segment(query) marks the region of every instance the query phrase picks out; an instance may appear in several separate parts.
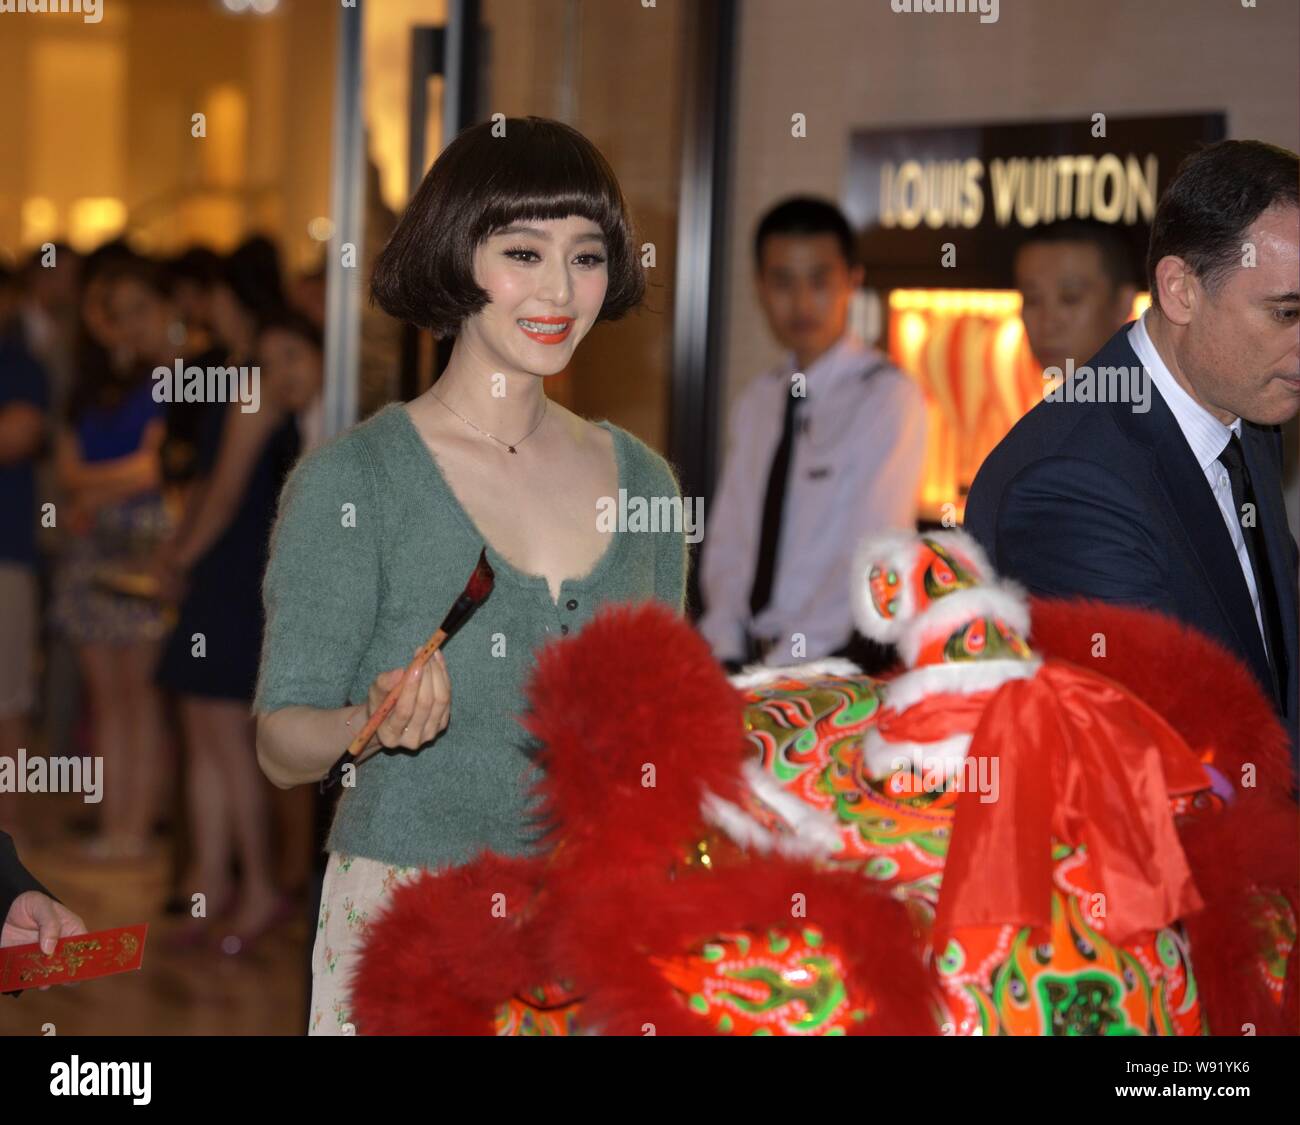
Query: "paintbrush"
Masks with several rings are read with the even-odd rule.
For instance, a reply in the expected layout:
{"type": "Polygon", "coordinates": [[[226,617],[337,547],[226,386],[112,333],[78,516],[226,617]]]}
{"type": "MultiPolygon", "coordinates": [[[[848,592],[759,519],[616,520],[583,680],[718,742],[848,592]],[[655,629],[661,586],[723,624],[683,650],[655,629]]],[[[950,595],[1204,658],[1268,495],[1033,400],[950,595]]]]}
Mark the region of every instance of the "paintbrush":
{"type": "Polygon", "coordinates": [[[486,600],[494,587],[494,572],[487,559],[485,546],[480,554],[476,567],[463,591],[447,614],[440,626],[417,652],[400,679],[332,767],[321,783],[322,793],[341,779],[344,768],[350,763],[354,762],[396,704],[403,688],[415,672],[426,664],[435,652],[456,633],[476,608],[486,600]]]}

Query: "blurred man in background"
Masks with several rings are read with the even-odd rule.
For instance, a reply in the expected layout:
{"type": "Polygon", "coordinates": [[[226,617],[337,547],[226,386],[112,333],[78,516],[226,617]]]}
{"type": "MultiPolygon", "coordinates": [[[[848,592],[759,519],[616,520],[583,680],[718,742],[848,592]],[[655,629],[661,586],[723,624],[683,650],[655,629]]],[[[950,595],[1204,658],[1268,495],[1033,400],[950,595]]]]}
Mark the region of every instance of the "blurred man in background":
{"type": "Polygon", "coordinates": [[[700,585],[706,610],[698,626],[719,659],[732,668],[755,662],[778,665],[840,654],[875,672],[887,662],[887,652],[855,633],[850,608],[850,572],[855,549],[863,536],[895,527],[914,531],[925,447],[925,405],[919,386],[848,329],[850,298],[863,281],[847,220],[831,202],[798,196],[778,204],[759,222],[754,245],[757,292],[772,334],[789,353],[780,365],[750,381],[731,410],[728,448],[720,485],[708,518],[700,585]]]}
{"type": "Polygon", "coordinates": [[[1015,283],[1022,296],[1022,316],[1030,348],[1040,368],[1065,367],[1067,358],[1082,366],[1129,320],[1137,290],[1133,260],[1123,236],[1112,226],[1093,220],[1068,220],[1033,228],[1019,247],[1014,263],[1015,283]]]}

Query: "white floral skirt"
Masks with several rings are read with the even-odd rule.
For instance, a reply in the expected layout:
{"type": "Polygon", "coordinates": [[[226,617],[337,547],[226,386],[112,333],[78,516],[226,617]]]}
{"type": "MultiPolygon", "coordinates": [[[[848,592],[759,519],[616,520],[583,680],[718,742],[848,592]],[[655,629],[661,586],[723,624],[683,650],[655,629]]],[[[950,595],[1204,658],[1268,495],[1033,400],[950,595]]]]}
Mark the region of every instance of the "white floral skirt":
{"type": "Polygon", "coordinates": [[[322,888],[321,904],[312,958],[312,992],[308,1035],[338,1035],[355,1034],[350,1009],[351,980],[369,919],[383,907],[393,888],[417,876],[423,869],[417,866],[400,866],[362,857],[330,853],[322,888]]]}

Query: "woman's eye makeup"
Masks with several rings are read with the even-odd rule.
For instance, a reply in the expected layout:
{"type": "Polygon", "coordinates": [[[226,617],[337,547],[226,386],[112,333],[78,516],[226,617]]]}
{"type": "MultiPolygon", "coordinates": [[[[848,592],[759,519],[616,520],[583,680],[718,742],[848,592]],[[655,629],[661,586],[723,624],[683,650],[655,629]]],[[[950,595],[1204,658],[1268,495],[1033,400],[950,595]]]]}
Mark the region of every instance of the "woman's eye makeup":
{"type": "MultiPolygon", "coordinates": [[[[516,261],[527,262],[540,260],[540,257],[535,250],[525,247],[513,247],[503,251],[504,255],[516,261]]],[[[592,268],[606,262],[605,256],[596,252],[589,252],[575,256],[575,261],[587,268],[592,268]]]]}

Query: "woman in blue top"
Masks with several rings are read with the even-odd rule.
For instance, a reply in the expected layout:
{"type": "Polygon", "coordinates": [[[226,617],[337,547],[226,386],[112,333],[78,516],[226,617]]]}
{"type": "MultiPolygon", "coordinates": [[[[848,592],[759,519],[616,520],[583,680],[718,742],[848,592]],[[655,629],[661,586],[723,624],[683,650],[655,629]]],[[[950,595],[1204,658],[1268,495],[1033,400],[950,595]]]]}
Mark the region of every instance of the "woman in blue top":
{"type": "Polygon", "coordinates": [[[164,730],[160,697],[152,678],[166,624],[162,603],[143,592],[128,592],[126,583],[144,574],[149,557],[169,528],[161,490],[160,450],[165,434],[163,406],[154,399],[151,371],[169,351],[176,318],[165,279],[145,261],[127,259],[110,264],[88,283],[82,306],[86,340],[67,418],[57,437],[56,469],[65,497],[58,514],[71,532],[55,573],[52,621],[75,644],[92,711],[95,753],[105,764],[101,835],[89,848],[90,858],[121,859],[143,856],[160,806],[161,758],[164,730]]]}

